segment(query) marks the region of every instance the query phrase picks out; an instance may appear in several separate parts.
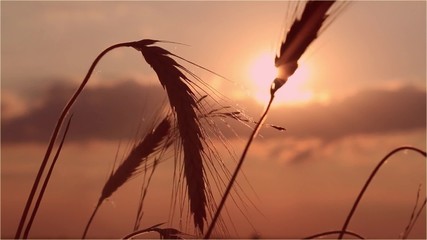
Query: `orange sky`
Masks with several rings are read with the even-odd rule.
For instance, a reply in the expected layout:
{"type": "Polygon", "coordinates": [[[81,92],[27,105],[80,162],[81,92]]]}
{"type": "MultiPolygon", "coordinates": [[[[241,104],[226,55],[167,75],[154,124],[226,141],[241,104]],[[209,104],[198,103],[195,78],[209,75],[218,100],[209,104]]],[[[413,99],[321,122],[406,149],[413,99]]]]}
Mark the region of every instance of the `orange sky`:
{"type": "MultiPolygon", "coordinates": [[[[266,51],[275,52],[281,39],[282,29],[290,24],[285,22],[288,2],[218,2],[202,3],[198,2],[152,3],[143,2],[121,3],[65,3],[61,2],[47,3],[2,3],[3,10],[2,19],[2,58],[4,59],[2,67],[2,86],[4,90],[17,90],[25,85],[29,88],[36,87],[27,83],[27,79],[64,78],[75,78],[80,79],[87,69],[89,64],[101,50],[114,43],[145,38],[164,39],[187,44],[191,47],[166,45],[170,50],[220,73],[245,88],[251,88],[247,78],[248,68],[258,56],[266,51]]],[[[423,88],[425,71],[425,10],[423,2],[406,3],[402,2],[352,2],[347,8],[309,49],[302,59],[311,66],[312,77],[310,87],[316,89],[316,93],[344,94],[363,88],[390,85],[414,84],[423,88]]],[[[114,52],[102,62],[94,78],[126,78],[144,75],[140,55],[131,50],[122,49],[114,52]]],[[[41,84],[39,80],[33,80],[35,84],[41,84]]]]}
{"type": "MultiPolygon", "coordinates": [[[[241,175],[240,182],[255,206],[249,205],[246,213],[255,229],[230,204],[231,218],[237,229],[233,236],[247,237],[256,232],[265,237],[304,237],[318,232],[339,229],[357,194],[375,164],[389,151],[398,146],[412,145],[425,150],[426,94],[426,2],[352,2],[319,37],[302,58],[301,62],[307,72],[298,83],[292,79],[280,90],[285,99],[275,103],[267,122],[286,127],[286,133],[264,128],[250,152],[244,169],[248,182],[241,175]],[[288,97],[293,94],[312,96],[301,103],[288,97]]],[[[113,43],[150,38],[180,42],[191,46],[168,44],[161,45],[170,51],[204,66],[228,78],[230,82],[196,68],[191,69],[228,98],[227,104],[243,109],[256,119],[264,105],[253,97],[260,92],[251,75],[251,68],[260,56],[277,51],[283,28],[290,23],[285,21],[289,2],[2,2],[1,9],[2,183],[2,238],[12,237],[55,119],[63,105],[98,53],[113,43]]],[[[98,66],[87,88],[75,108],[76,117],[52,184],[33,230],[34,237],[79,237],[101,190],[105,177],[110,169],[119,140],[128,142],[142,115],[157,107],[162,94],[154,74],[137,51],[130,49],[119,49],[108,54],[98,66]],[[142,109],[136,113],[127,109],[142,109]]],[[[392,158],[369,191],[351,225],[351,229],[367,237],[395,238],[405,228],[411,213],[419,183],[425,188],[425,161],[418,155],[407,153],[392,158]]],[[[138,188],[136,179],[104,205],[93,225],[93,236],[118,238],[126,234],[131,227],[136,199],[129,197],[138,188]]],[[[172,163],[164,163],[153,183],[152,197],[147,200],[146,226],[167,221],[172,163]]],[[[238,156],[250,130],[232,122],[239,137],[234,137],[225,126],[220,126],[238,156]]],[[[425,210],[411,237],[425,238],[425,210]]]]}

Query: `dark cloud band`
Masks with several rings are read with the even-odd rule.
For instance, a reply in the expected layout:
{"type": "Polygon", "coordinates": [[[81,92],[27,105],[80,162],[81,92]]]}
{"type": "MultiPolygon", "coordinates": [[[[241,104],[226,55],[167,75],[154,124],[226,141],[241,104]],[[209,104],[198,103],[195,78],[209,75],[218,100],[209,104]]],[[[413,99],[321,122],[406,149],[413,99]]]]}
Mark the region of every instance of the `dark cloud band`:
{"type": "MultiPolygon", "coordinates": [[[[286,106],[274,109],[269,116],[268,122],[285,127],[287,135],[304,138],[311,137],[322,139],[328,141],[355,134],[386,133],[426,128],[426,91],[407,86],[396,90],[368,90],[360,92],[341,101],[333,102],[328,105],[314,104],[297,107],[286,106]]],[[[123,81],[116,85],[107,87],[103,86],[88,88],[78,101],[73,111],[74,117],[71,130],[68,139],[72,141],[78,141],[96,139],[104,139],[108,140],[130,138],[135,137],[135,132],[141,124],[153,124],[153,120],[166,99],[165,91],[159,86],[144,86],[132,81],[123,81]]],[[[49,88],[44,97],[43,104],[16,118],[2,120],[2,143],[19,142],[43,142],[48,140],[59,113],[74,89],[67,84],[58,84],[49,88]]],[[[234,124],[231,118],[230,123],[238,134],[245,135],[249,129],[240,124],[234,124]]],[[[277,131],[271,130],[263,130],[262,135],[270,137],[277,136],[277,131]]],[[[232,136],[229,128],[223,128],[224,134],[232,136]]],[[[253,102],[248,101],[246,106],[254,106],[253,102]]]]}

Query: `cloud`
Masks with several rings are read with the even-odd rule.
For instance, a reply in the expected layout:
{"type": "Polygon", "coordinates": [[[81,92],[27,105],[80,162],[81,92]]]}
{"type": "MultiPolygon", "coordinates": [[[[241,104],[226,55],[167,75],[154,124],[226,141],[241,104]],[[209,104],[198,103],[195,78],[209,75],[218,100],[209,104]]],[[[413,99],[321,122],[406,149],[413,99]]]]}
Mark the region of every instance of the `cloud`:
{"type": "Polygon", "coordinates": [[[24,101],[14,94],[10,92],[3,90],[2,89],[1,96],[1,110],[2,118],[5,119],[9,119],[17,117],[23,114],[27,111],[27,108],[24,101]]]}
{"type": "MultiPolygon", "coordinates": [[[[272,110],[267,122],[285,127],[287,131],[280,133],[272,129],[265,129],[260,133],[266,138],[282,136],[283,133],[288,137],[300,139],[319,139],[327,142],[358,134],[380,134],[425,129],[426,125],[426,91],[409,86],[398,89],[390,90],[366,90],[344,99],[325,105],[314,103],[302,106],[286,106],[272,110]]],[[[158,112],[160,107],[166,100],[166,96],[161,86],[144,86],[132,81],[123,81],[115,85],[91,87],[85,90],[75,105],[72,126],[68,139],[77,141],[95,139],[104,139],[108,140],[134,137],[143,118],[147,124],[153,124],[153,118],[158,112]]],[[[2,119],[2,142],[32,142],[47,141],[61,110],[75,88],[65,84],[57,84],[50,87],[45,94],[41,105],[15,117],[2,119]]],[[[233,128],[239,135],[246,136],[250,129],[229,119],[228,121],[233,128]]],[[[262,107],[248,101],[243,105],[252,106],[247,112],[254,112],[262,107]]],[[[2,109],[10,109],[11,101],[2,102],[2,109]]],[[[233,136],[228,128],[222,127],[224,134],[229,137],[233,136]]]]}
{"type": "MultiPolygon", "coordinates": [[[[299,137],[303,138],[310,137],[320,138],[329,141],[356,134],[377,134],[404,131],[418,129],[425,129],[426,125],[426,94],[425,90],[421,90],[414,87],[407,86],[398,89],[390,90],[365,90],[339,101],[333,102],[327,105],[315,103],[301,107],[288,107],[286,106],[281,109],[273,109],[268,119],[270,123],[283,125],[287,130],[286,134],[295,137],[299,137]]],[[[272,134],[269,130],[266,134],[272,134]]]]}
{"type": "MultiPolygon", "coordinates": [[[[116,85],[110,86],[98,86],[85,89],[73,108],[73,119],[69,135],[67,139],[71,140],[110,139],[119,139],[126,138],[130,136],[134,137],[140,123],[145,120],[149,125],[153,123],[155,115],[160,111],[165,100],[165,95],[163,89],[159,86],[144,86],[132,81],[124,81],[116,85]]],[[[2,119],[2,142],[31,142],[48,141],[50,135],[59,116],[60,112],[74,91],[75,87],[67,84],[57,84],[52,86],[46,91],[41,105],[15,118],[2,119]]],[[[8,109],[8,106],[2,106],[2,108],[8,109]]]]}
{"type": "Polygon", "coordinates": [[[346,162],[361,162],[361,155],[373,157],[368,160],[381,158],[383,154],[398,146],[409,145],[424,148],[426,139],[426,91],[413,87],[407,86],[399,88],[386,90],[377,89],[361,91],[354,95],[327,105],[313,104],[303,106],[286,106],[272,110],[267,121],[284,127],[288,130],[280,134],[272,129],[263,129],[261,133],[267,141],[257,141],[263,145],[263,150],[259,150],[259,154],[265,155],[265,151],[271,154],[266,157],[258,156],[259,159],[267,158],[286,163],[299,163],[312,159],[333,159],[346,162]]]}

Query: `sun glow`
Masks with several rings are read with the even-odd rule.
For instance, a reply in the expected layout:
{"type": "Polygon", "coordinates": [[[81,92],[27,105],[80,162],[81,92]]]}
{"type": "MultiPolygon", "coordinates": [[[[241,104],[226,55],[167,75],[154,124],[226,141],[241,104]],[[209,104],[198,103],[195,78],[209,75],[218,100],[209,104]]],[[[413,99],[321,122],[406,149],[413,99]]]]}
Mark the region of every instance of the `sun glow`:
{"type": "MultiPolygon", "coordinates": [[[[268,102],[270,97],[270,85],[277,75],[278,71],[274,64],[274,54],[270,53],[263,53],[256,58],[250,66],[249,72],[249,76],[252,82],[253,89],[252,93],[256,101],[264,104],[268,102]]],[[[309,73],[308,65],[302,61],[299,61],[299,66],[295,73],[291,76],[283,87],[276,92],[275,97],[275,104],[298,104],[308,102],[313,98],[313,94],[308,87],[309,73]]]]}

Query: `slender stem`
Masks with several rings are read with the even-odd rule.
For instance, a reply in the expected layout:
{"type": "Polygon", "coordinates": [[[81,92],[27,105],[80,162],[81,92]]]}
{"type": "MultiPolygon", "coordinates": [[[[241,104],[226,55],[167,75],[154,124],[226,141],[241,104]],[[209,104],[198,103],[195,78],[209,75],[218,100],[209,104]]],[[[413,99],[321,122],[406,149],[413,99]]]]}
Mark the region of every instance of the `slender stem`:
{"type": "MultiPolygon", "coordinates": [[[[333,231],[329,231],[312,235],[308,237],[302,238],[305,239],[311,239],[325,236],[334,234],[338,234],[341,233],[341,230],[337,230],[333,231]]],[[[358,234],[353,232],[347,231],[345,231],[345,234],[351,235],[360,239],[365,239],[365,238],[358,234]]]]}
{"type": "Polygon", "coordinates": [[[129,234],[122,238],[123,239],[130,239],[136,236],[150,231],[150,229],[146,230],[148,229],[144,229],[142,230],[138,230],[129,234]]]}
{"type": "MultiPolygon", "coordinates": [[[[108,52],[116,48],[123,47],[127,47],[132,46],[133,42],[128,42],[124,43],[120,43],[109,47],[99,54],[92,64],[79,88],[78,88],[62,111],[50,139],[44,158],[42,162],[35,180],[28,198],[16,233],[15,238],[16,239],[20,238],[22,230],[24,225],[35,194],[37,190],[39,183],[45,169],[46,165],[48,161],[58,134],[64,120],[70,109],[85,86],[89,79],[95,67],[101,58],[108,52]]],[[[31,229],[31,223],[29,227],[31,229]]]]}
{"type": "Polygon", "coordinates": [[[402,239],[406,239],[406,238],[409,228],[411,225],[414,219],[415,215],[417,209],[420,196],[421,187],[421,183],[418,188],[417,195],[416,194],[416,199],[413,210],[412,210],[408,225],[406,227],[403,233],[401,234],[402,238],[402,239]]]}
{"type": "Polygon", "coordinates": [[[426,198],[423,202],[423,203],[418,211],[417,215],[415,217],[411,223],[410,222],[410,226],[406,232],[405,230],[405,233],[403,237],[401,238],[403,239],[407,239],[414,226],[422,211],[425,208],[427,200],[426,198]]]}
{"type": "Polygon", "coordinates": [[[123,239],[130,239],[134,237],[143,233],[144,233],[148,232],[157,230],[160,228],[156,228],[159,226],[165,224],[163,223],[159,223],[161,224],[157,224],[152,226],[151,227],[140,230],[138,230],[127,235],[122,238],[123,239]]]}
{"type": "Polygon", "coordinates": [[[85,239],[86,236],[92,221],[97,212],[99,208],[102,203],[102,201],[99,201],[94,210],[86,226],[83,234],[82,239],[85,239]]]}
{"type": "Polygon", "coordinates": [[[52,163],[50,167],[42,187],[40,193],[33,210],[32,214],[25,230],[23,238],[27,238],[33,221],[36,215],[38,209],[40,205],[42,197],[47,187],[48,183],[48,182],[53,171],[55,165],[60,153],[67,134],[71,122],[72,116],[72,114],[69,119],[62,139],[55,155],[52,163]]]}
{"type": "Polygon", "coordinates": [[[345,233],[351,219],[364,193],[377,172],[380,168],[386,161],[389,157],[398,152],[404,150],[412,150],[419,153],[425,157],[426,157],[426,152],[414,147],[408,146],[404,146],[397,148],[392,151],[385,156],[379,163],[373,171],[366,182],[358,196],[344,224],[338,239],[342,239],[344,234],[345,233]]]}
{"type": "Polygon", "coordinates": [[[234,183],[241,168],[247,153],[252,142],[255,138],[264,122],[269,111],[269,110],[274,98],[274,93],[272,93],[268,104],[263,114],[258,122],[249,139],[242,154],[237,166],[224,193],[224,194],[218,207],[213,218],[208,230],[204,237],[206,239],[210,238],[211,234],[220,214],[222,209],[234,183]]]}

